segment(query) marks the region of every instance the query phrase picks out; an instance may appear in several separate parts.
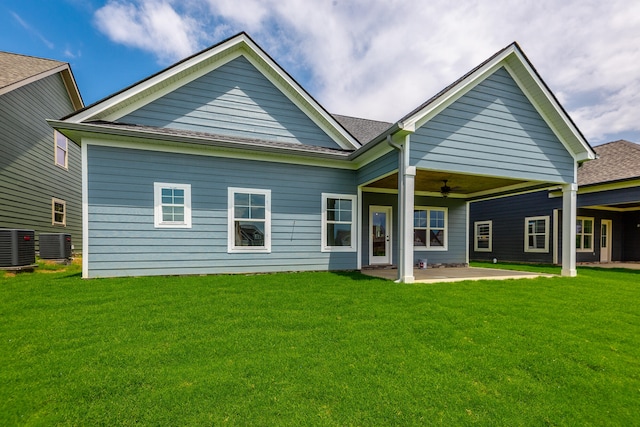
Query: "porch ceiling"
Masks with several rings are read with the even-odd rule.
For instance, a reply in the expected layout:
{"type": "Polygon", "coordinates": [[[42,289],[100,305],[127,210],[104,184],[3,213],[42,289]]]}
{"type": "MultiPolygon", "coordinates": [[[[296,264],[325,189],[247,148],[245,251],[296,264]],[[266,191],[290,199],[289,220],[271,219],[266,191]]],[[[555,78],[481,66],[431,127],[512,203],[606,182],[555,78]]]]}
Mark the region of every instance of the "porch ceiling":
{"type": "MultiPolygon", "coordinates": [[[[415,192],[440,193],[444,180],[447,180],[447,184],[451,189],[450,197],[468,197],[478,193],[494,191],[499,192],[507,188],[521,185],[525,185],[527,181],[520,180],[458,174],[446,172],[423,170],[418,170],[415,179],[415,192]]],[[[369,187],[383,189],[398,189],[398,177],[397,172],[387,176],[367,185],[369,187]]]]}
{"type": "Polygon", "coordinates": [[[640,201],[635,201],[637,202],[616,203],[597,205],[593,205],[589,206],[585,205],[580,205],[579,208],[587,208],[602,210],[608,210],[624,212],[636,211],[640,211],[640,201]]]}

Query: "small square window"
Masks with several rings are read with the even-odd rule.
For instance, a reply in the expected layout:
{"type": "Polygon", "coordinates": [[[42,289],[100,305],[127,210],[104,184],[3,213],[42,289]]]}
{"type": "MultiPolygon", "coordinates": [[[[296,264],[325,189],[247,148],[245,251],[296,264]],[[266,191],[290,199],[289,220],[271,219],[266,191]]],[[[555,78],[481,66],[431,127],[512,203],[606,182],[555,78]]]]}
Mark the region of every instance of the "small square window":
{"type": "Polygon", "coordinates": [[[188,184],[154,183],[154,224],[156,228],[191,228],[191,186],[188,184]]]}
{"type": "Polygon", "coordinates": [[[54,131],[54,139],[55,143],[54,152],[55,163],[56,165],[66,169],[68,168],[68,139],[61,133],[57,131],[54,131]]]}
{"type": "Polygon", "coordinates": [[[66,226],[66,201],[54,198],[52,200],[52,225],[66,226]]]}

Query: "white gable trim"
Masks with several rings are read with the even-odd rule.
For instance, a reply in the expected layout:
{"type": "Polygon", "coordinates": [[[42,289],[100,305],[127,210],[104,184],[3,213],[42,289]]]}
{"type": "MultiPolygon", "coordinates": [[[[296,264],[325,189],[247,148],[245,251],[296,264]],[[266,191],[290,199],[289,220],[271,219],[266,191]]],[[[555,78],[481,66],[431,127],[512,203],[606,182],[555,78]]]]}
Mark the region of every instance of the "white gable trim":
{"type": "Polygon", "coordinates": [[[414,132],[418,128],[426,123],[481,82],[500,68],[504,67],[563,145],[576,161],[583,161],[595,158],[595,153],[574,125],[530,64],[514,43],[488,62],[455,85],[426,106],[398,124],[401,129],[408,132],[414,132]],[[549,104],[545,109],[544,103],[549,104]],[[521,67],[523,71],[516,70],[521,67]],[[561,126],[566,131],[561,131],[561,126]],[[574,143],[569,142],[569,137],[574,143]],[[525,84],[526,79],[530,82],[525,84]]]}
{"type": "Polygon", "coordinates": [[[291,101],[299,108],[338,145],[343,149],[352,150],[360,147],[359,143],[276,63],[246,35],[244,33],[192,57],[170,68],[136,84],[68,118],[67,122],[78,123],[94,120],[114,121],[198,78],[241,56],[245,58],[255,67],[291,101]]]}

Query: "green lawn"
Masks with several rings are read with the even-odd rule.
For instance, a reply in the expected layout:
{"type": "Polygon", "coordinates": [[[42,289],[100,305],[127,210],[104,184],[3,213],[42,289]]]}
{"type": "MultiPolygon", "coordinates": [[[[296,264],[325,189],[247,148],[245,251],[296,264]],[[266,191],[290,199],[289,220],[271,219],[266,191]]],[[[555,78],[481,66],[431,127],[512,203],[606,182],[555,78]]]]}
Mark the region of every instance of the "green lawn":
{"type": "Polygon", "coordinates": [[[353,273],[314,273],[238,276],[171,277],[81,280],[77,265],[60,272],[46,271],[0,276],[0,425],[357,425],[370,426],[415,425],[602,425],[629,426],[640,423],[640,276],[638,272],[579,269],[579,277],[402,285],[353,273]]]}

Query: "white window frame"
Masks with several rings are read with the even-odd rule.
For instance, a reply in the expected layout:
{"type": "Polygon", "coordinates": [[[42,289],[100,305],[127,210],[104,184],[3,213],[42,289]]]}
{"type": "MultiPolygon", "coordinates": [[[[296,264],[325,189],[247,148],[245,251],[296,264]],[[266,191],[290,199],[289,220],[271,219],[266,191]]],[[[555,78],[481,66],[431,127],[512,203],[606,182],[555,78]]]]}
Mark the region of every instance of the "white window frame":
{"type": "MultiPolygon", "coordinates": [[[[549,253],[549,234],[550,216],[537,216],[533,217],[526,217],[524,223],[524,252],[531,253],[549,253]],[[544,248],[529,248],[529,239],[530,235],[528,226],[530,221],[538,221],[541,220],[545,220],[544,243],[544,248]]],[[[540,233],[535,233],[532,235],[536,235],[540,233]]]]}
{"type": "MultiPolygon", "coordinates": [[[[414,216],[416,211],[427,211],[426,222],[426,227],[418,227],[417,229],[426,229],[426,241],[424,246],[416,246],[414,241],[414,251],[448,251],[448,233],[449,229],[448,222],[448,207],[421,206],[416,206],[414,209],[414,216]],[[430,222],[430,211],[439,211],[444,212],[444,239],[443,246],[437,246],[431,247],[430,238],[429,238],[431,229],[430,222]]],[[[414,234],[416,228],[414,225],[414,234]]]]}
{"type": "Polygon", "coordinates": [[[358,238],[356,234],[357,226],[357,216],[356,212],[357,200],[357,196],[355,195],[340,194],[334,193],[322,193],[321,238],[321,252],[355,252],[357,249],[357,240],[358,238]],[[342,199],[351,201],[351,221],[342,221],[328,220],[327,212],[328,200],[330,199],[342,199]],[[338,224],[350,224],[350,246],[332,246],[328,245],[327,232],[327,227],[329,223],[338,224]]]}
{"type": "Polygon", "coordinates": [[[576,241],[576,252],[594,252],[595,223],[595,217],[576,217],[576,240],[580,239],[580,245],[579,247],[576,241]],[[582,230],[584,230],[584,221],[591,221],[591,233],[578,232],[578,221],[582,221],[582,230]],[[584,236],[586,235],[591,236],[591,247],[587,248],[584,247],[584,236]]]}
{"type": "MultiPolygon", "coordinates": [[[[265,189],[246,188],[232,187],[228,187],[228,253],[271,253],[271,190],[265,189]],[[252,194],[260,194],[265,196],[265,200],[264,237],[264,246],[236,246],[235,241],[235,193],[252,194]]],[[[254,218],[250,221],[256,221],[254,218]]]]}
{"type": "Polygon", "coordinates": [[[54,198],[52,198],[52,225],[57,226],[66,226],[67,213],[66,208],[66,201],[60,199],[54,198]],[[58,221],[56,221],[56,208],[55,210],[56,205],[62,205],[63,209],[62,214],[63,218],[62,222],[58,221]]]}
{"type": "Polygon", "coordinates": [[[154,182],[154,224],[155,228],[192,228],[191,195],[191,185],[189,184],[172,183],[154,182]],[[167,188],[172,189],[180,189],[184,190],[184,221],[180,222],[168,221],[163,221],[162,206],[163,208],[162,197],[162,190],[167,188]]]}
{"type": "Polygon", "coordinates": [[[484,221],[478,221],[474,222],[474,252],[492,252],[492,220],[486,220],[484,221]],[[487,238],[488,242],[488,248],[483,248],[479,247],[478,242],[479,244],[479,238],[484,236],[479,234],[478,229],[479,231],[479,226],[488,226],[488,234],[487,238]]]}
{"type": "Polygon", "coordinates": [[[69,140],[61,133],[54,129],[54,161],[55,165],[64,169],[68,170],[69,145],[69,140]],[[63,151],[64,153],[64,158],[59,160],[58,151],[58,138],[64,138],[66,145],[63,151]]]}

